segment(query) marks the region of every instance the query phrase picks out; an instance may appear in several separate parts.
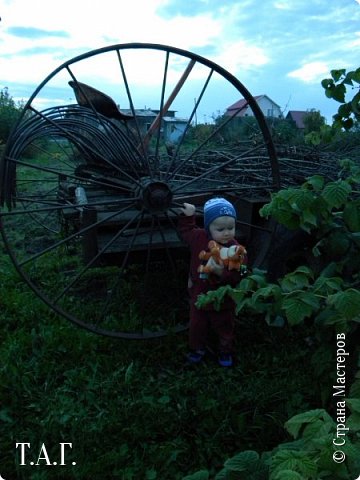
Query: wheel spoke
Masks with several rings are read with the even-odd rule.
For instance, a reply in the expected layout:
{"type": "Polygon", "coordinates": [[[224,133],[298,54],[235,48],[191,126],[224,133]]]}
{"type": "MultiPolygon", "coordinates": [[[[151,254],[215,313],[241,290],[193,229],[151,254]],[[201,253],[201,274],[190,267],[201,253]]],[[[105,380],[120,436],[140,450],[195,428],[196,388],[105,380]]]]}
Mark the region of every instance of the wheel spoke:
{"type": "Polygon", "coordinates": [[[199,96],[195,103],[194,107],[190,115],[183,134],[177,146],[174,154],[166,172],[165,177],[167,181],[174,177],[177,171],[181,169],[181,166],[174,171],[172,171],[175,161],[178,157],[183,141],[195,116],[204,94],[207,88],[214,71],[215,70],[211,69],[204,84],[199,96]],[[170,177],[170,171],[172,175],[170,177]]]}
{"type": "Polygon", "coordinates": [[[140,227],[144,217],[144,211],[141,211],[134,231],[131,238],[124,256],[115,282],[107,296],[106,300],[105,300],[101,315],[99,316],[97,324],[105,317],[108,310],[109,306],[112,301],[116,291],[119,287],[120,280],[124,274],[124,270],[127,264],[140,227]]]}
{"type": "Polygon", "coordinates": [[[96,261],[102,254],[106,252],[111,245],[116,241],[129,226],[135,220],[141,215],[140,211],[135,218],[130,220],[127,224],[114,235],[106,244],[80,271],[55,299],[53,301],[55,306],[58,302],[84,274],[90,267],[94,265],[96,261]]]}
{"type": "Polygon", "coordinates": [[[65,238],[58,241],[52,245],[42,250],[36,254],[23,261],[19,263],[19,267],[23,266],[34,261],[47,253],[51,252],[63,245],[66,245],[69,241],[74,239],[81,235],[82,235],[94,228],[100,226],[115,217],[125,212],[132,207],[128,205],[122,209],[105,216],[105,217],[85,227],[80,228],[79,230],[74,233],[69,235],[65,238]]]}
{"type": "MultiPolygon", "coordinates": [[[[0,162],[1,230],[5,245],[16,268],[36,294],[56,312],[74,323],[95,333],[123,338],[153,338],[186,328],[188,321],[186,286],[188,274],[188,255],[177,230],[177,215],[184,202],[194,203],[198,219],[203,215],[202,203],[213,196],[264,196],[273,190],[279,179],[275,150],[264,119],[254,99],[238,80],[218,65],[200,56],[169,46],[136,43],[114,45],[83,54],[66,62],[45,78],[30,97],[6,146],[0,162]],[[43,110],[38,107],[54,88],[64,88],[63,98],[75,98],[75,103],[51,106],[43,110]],[[249,105],[254,114],[255,131],[251,133],[240,116],[249,105]],[[242,96],[245,100],[241,107],[229,114],[227,107],[242,96]]],[[[236,222],[252,231],[257,228],[269,237],[271,232],[267,224],[255,226],[241,219],[236,222]]]]}
{"type": "Polygon", "coordinates": [[[78,147],[80,151],[84,151],[89,152],[95,156],[100,158],[103,162],[111,167],[120,174],[127,179],[135,184],[138,184],[138,179],[131,175],[122,168],[120,168],[120,165],[111,160],[107,157],[102,154],[102,152],[97,149],[95,150],[92,146],[88,144],[88,138],[86,142],[69,131],[65,129],[62,125],[49,118],[49,117],[38,111],[33,107],[29,107],[33,112],[40,117],[46,122],[47,122],[53,127],[56,134],[61,134],[67,137],[72,143],[78,147]]]}
{"type": "MultiPolygon", "coordinates": [[[[179,190],[189,186],[190,185],[197,182],[201,179],[206,178],[208,175],[213,174],[219,171],[220,169],[237,161],[241,156],[239,157],[233,157],[220,164],[216,165],[197,177],[187,181],[173,189],[173,193],[175,193],[179,190]]],[[[255,147],[253,148],[246,152],[245,152],[243,156],[247,156],[248,154],[260,149],[263,146],[259,145],[261,146],[255,147]]]]}

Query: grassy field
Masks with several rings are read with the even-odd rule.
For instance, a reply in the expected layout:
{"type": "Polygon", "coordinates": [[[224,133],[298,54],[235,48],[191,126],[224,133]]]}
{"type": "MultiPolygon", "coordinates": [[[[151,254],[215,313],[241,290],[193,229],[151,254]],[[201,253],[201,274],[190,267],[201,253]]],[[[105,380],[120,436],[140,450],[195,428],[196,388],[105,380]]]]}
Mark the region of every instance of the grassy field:
{"type": "Polygon", "coordinates": [[[229,457],[242,450],[268,451],[287,438],[283,425],[288,418],[299,412],[319,405],[320,395],[312,376],[312,367],[308,361],[310,348],[305,340],[309,333],[306,327],[295,329],[268,327],[262,318],[239,318],[237,325],[237,353],[235,367],[223,370],[212,357],[196,368],[186,365],[187,333],[150,341],[127,341],[98,336],[87,332],[57,316],[40,301],[19,278],[6,254],[2,251],[0,264],[1,280],[1,367],[0,380],[1,396],[0,419],[1,424],[0,473],[5,479],[99,479],[106,478],[133,479],[179,479],[204,467],[215,474],[229,457]],[[67,447],[64,465],[60,465],[60,443],[72,443],[72,449],[67,447]],[[16,443],[30,443],[31,447],[25,450],[25,465],[21,465],[20,447],[16,448],[16,443]]]}

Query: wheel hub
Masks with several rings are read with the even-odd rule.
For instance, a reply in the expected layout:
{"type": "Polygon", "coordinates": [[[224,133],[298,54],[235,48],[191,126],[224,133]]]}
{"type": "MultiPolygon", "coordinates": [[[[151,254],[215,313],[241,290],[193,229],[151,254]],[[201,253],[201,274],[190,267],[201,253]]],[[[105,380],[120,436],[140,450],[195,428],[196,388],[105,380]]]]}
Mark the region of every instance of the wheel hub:
{"type": "Polygon", "coordinates": [[[147,180],[143,180],[143,184],[141,190],[140,196],[142,200],[140,205],[147,210],[152,213],[159,213],[164,212],[170,207],[172,200],[173,195],[169,187],[166,183],[159,181],[147,180]]]}

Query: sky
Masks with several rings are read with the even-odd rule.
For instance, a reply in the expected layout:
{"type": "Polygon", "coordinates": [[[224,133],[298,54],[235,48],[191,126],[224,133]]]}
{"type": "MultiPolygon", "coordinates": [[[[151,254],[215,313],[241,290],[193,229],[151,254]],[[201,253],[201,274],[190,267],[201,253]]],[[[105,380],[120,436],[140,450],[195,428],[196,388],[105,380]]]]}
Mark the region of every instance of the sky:
{"type": "MultiPolygon", "coordinates": [[[[10,94],[15,100],[27,101],[39,84],[60,65],[77,56],[98,48],[131,42],[145,42],[169,45],[196,53],[223,67],[242,82],[252,95],[266,95],[279,105],[285,116],[289,110],[317,109],[330,122],[339,105],[326,97],[320,81],[330,76],[330,70],[342,68],[352,70],[359,67],[360,49],[360,0],[238,0],[79,0],[0,0],[0,89],[7,87],[10,94]]],[[[70,100],[69,93],[59,82],[39,95],[38,99],[43,108],[70,100]]],[[[101,78],[106,83],[105,71],[114,76],[113,68],[104,63],[91,68],[92,79],[101,78]]],[[[156,66],[147,69],[149,79],[156,66]]]]}

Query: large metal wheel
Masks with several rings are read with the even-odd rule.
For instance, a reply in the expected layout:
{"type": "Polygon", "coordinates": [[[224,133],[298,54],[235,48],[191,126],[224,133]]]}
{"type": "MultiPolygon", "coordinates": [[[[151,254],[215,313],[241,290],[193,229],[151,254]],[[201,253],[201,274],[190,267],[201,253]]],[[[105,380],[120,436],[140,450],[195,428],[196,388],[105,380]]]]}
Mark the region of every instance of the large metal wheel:
{"type": "Polygon", "coordinates": [[[274,147],[264,118],[256,102],[240,81],[216,64],[195,54],[168,46],[149,44],[119,44],[89,52],[64,63],[42,82],[28,101],[6,147],[1,163],[1,232],[7,249],[17,269],[36,294],[58,313],[78,325],[99,334],[125,338],[152,338],[186,328],[188,313],[186,301],[187,251],[176,233],[177,209],[186,201],[200,206],[211,196],[226,196],[238,206],[240,199],[262,196],[279,187],[279,175],[274,147]],[[254,131],[243,135],[246,122],[238,116],[244,106],[226,115],[226,108],[243,97],[253,110],[256,122],[246,126],[254,131]],[[41,110],[44,97],[52,96],[57,91],[62,99],[55,102],[53,107],[41,110]]]}

